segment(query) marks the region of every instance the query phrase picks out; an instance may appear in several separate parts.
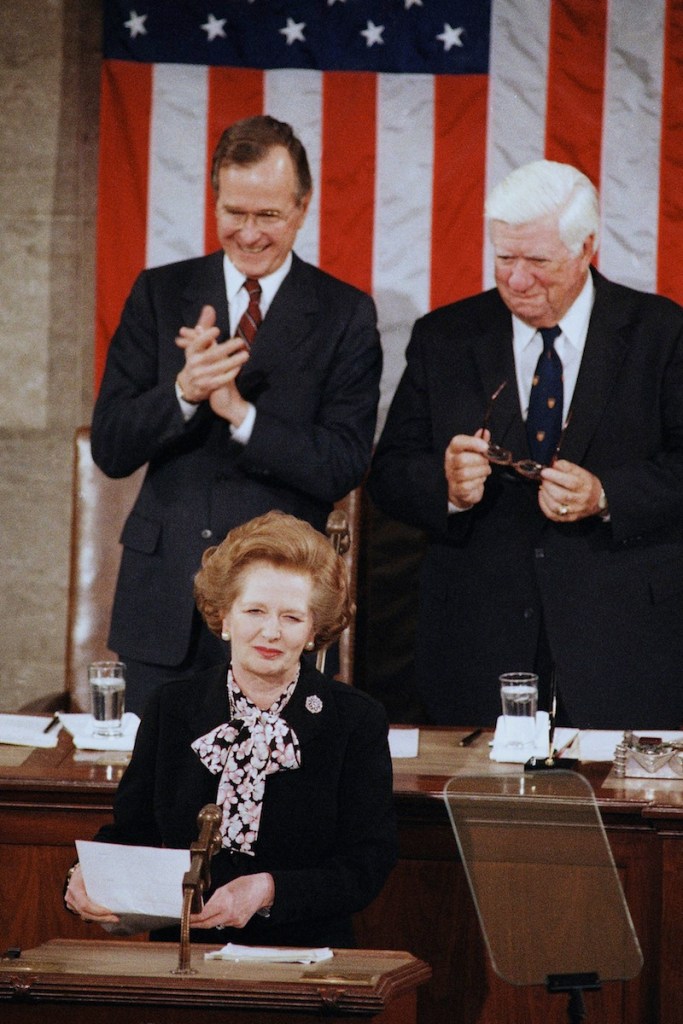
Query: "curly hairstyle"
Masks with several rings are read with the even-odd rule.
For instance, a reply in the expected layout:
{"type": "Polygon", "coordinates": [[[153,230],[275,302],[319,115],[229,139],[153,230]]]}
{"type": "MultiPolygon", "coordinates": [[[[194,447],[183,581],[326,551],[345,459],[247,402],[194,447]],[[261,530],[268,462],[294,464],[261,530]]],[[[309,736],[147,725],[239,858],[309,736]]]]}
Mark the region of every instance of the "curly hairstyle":
{"type": "Polygon", "coordinates": [[[245,573],[256,564],[263,563],[309,576],[313,583],[311,605],[315,633],[314,645],[317,650],[336,640],[349,623],[355,610],[351,600],[347,570],[343,558],[337,554],[329,540],[306,522],[279,511],[271,511],[231,530],[221,544],[207,549],[204,553],[201,568],[194,578],[194,593],[196,604],[208,627],[214,634],[220,635],[224,616],[240,594],[245,573]]]}

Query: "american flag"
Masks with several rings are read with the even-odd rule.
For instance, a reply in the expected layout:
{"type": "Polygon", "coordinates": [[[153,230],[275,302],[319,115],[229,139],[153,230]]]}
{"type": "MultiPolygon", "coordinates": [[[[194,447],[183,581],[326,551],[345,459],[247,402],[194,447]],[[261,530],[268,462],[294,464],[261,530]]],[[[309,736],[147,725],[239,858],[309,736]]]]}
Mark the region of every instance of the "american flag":
{"type": "Polygon", "coordinates": [[[492,259],[482,227],[484,194],[512,168],[541,156],[577,165],[599,186],[602,197],[602,232],[598,266],[609,278],[683,301],[683,0],[352,0],[135,0],[105,0],[98,215],[96,378],[99,383],[107,346],[134,278],[141,269],[215,250],[213,200],[208,184],[209,158],[222,129],[238,118],[264,112],[291,123],[307,148],[314,178],[314,199],[295,248],[301,257],[373,294],[378,306],[386,363],[380,421],[403,369],[403,355],[414,319],[435,307],[492,285],[492,259]]]}

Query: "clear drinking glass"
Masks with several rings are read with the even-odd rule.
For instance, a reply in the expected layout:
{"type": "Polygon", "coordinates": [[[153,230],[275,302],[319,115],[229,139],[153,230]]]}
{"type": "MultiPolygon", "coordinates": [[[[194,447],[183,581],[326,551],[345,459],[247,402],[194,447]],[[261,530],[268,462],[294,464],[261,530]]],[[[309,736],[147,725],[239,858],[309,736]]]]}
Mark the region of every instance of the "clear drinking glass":
{"type": "Polygon", "coordinates": [[[503,733],[505,745],[520,750],[528,749],[531,751],[535,745],[536,719],[538,700],[538,675],[530,672],[511,672],[502,674],[499,678],[503,719],[503,733]]]}
{"type": "Polygon", "coordinates": [[[125,664],[118,661],[97,661],[88,665],[88,674],[91,703],[91,711],[94,721],[94,733],[105,736],[116,736],[122,734],[122,721],[125,705],[125,664]]]}

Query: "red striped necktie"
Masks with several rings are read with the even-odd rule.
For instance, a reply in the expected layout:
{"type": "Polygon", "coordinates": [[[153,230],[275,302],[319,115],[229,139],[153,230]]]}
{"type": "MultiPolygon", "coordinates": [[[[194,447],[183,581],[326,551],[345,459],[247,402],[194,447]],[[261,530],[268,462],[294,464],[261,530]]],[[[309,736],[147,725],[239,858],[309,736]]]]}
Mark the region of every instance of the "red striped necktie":
{"type": "Polygon", "coordinates": [[[237,335],[241,337],[245,343],[247,350],[251,348],[258,329],[262,321],[262,316],[259,302],[262,290],[258,279],[247,278],[243,285],[249,296],[248,306],[241,318],[237,327],[237,335]]]}

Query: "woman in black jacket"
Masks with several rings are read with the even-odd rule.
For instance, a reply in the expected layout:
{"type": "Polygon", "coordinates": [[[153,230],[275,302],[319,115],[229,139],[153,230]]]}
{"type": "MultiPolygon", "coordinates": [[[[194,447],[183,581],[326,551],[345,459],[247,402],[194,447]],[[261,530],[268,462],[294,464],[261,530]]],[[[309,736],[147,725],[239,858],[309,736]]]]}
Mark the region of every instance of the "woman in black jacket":
{"type": "MultiPolygon", "coordinates": [[[[114,820],[95,837],[102,842],[187,848],[196,838],[198,812],[208,802],[222,807],[222,846],[211,862],[212,885],[202,911],[191,918],[192,936],[196,941],[232,941],[262,945],[353,946],[351,915],[367,906],[381,889],[396,859],[396,836],[386,718],[382,708],[364,693],[324,677],[308,664],[302,652],[326,645],[338,637],[352,615],[345,564],[326,538],[304,522],[274,511],[233,529],[220,546],[207,551],[195,582],[195,600],[209,627],[230,643],[230,667],[216,666],[187,681],[165,684],[152,698],[144,713],[130,764],[121,781],[114,804],[114,820]]],[[[65,894],[66,906],[87,921],[116,926],[117,916],[89,899],[79,867],[72,874],[65,894]]]]}

